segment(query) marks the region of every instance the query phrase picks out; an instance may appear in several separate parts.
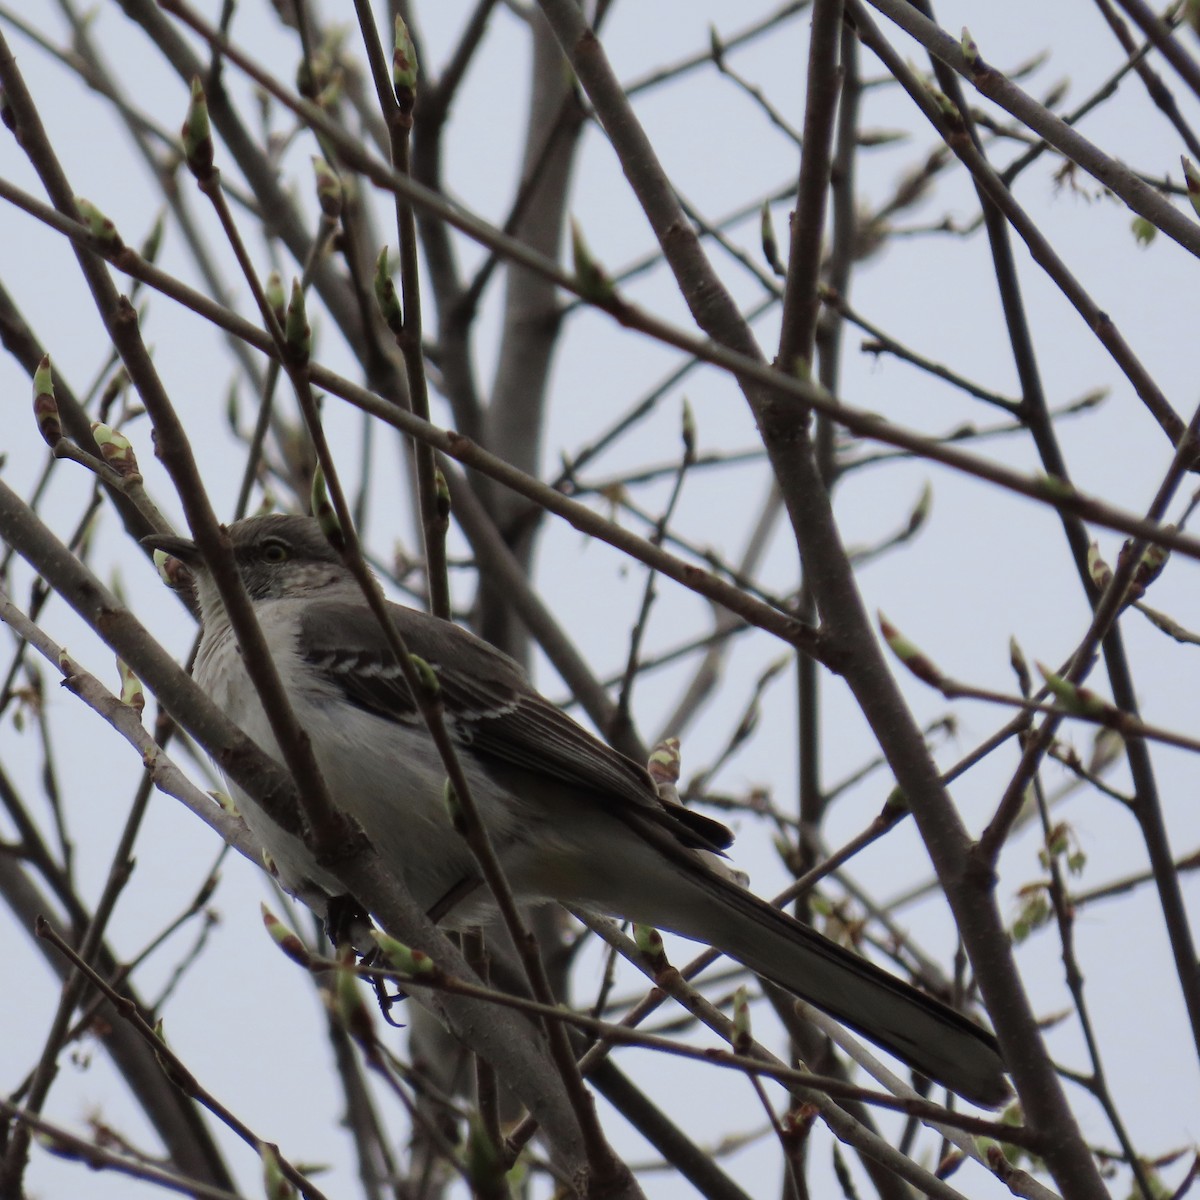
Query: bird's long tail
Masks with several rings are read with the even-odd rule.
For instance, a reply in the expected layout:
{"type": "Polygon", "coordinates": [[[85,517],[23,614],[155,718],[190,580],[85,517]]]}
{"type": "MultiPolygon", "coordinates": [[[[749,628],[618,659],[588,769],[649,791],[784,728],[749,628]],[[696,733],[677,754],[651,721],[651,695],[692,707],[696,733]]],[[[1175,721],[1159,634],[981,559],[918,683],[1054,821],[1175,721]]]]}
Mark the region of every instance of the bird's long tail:
{"type": "Polygon", "coordinates": [[[702,866],[686,851],[670,855],[678,861],[687,854],[690,869],[671,873],[678,887],[669,901],[659,892],[655,922],[660,926],[715,947],[767,979],[805,999],[964,1098],[987,1108],[1000,1107],[1012,1094],[994,1036],[962,1014],[812,930],[725,877],[702,866]]]}

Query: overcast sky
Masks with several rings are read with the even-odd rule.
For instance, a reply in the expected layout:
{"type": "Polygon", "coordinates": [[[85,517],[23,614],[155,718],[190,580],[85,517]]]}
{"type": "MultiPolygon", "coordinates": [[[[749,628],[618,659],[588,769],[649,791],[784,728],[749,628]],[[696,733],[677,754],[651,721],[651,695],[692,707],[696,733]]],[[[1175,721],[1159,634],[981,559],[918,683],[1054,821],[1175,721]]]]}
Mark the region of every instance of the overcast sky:
{"type": "MultiPolygon", "coordinates": [[[[1007,641],[1015,634],[1030,658],[1057,665],[1084,634],[1089,616],[1053,512],[928,463],[902,463],[848,474],[836,494],[846,542],[868,545],[901,526],[927,481],[934,490],[928,529],[910,546],[859,571],[868,609],[881,608],[951,674],[1012,693],[1007,641]]],[[[332,1196],[353,1194],[353,1167],[315,999],[261,933],[257,904],[269,890],[262,873],[230,855],[213,903],[222,919],[167,1010],[167,1037],[209,1088],[294,1159],[330,1163],[319,1184],[332,1196]]],[[[1151,1154],[1196,1142],[1200,1077],[1155,898],[1148,892],[1082,910],[1076,932],[1106,1069],[1135,1143],[1151,1154]]],[[[1064,187],[1049,155],[1021,177],[1015,194],[1187,419],[1196,403],[1196,263],[1164,236],[1141,248],[1130,233],[1131,213],[1084,177],[1064,187]]],[[[851,299],[864,316],[906,343],[1004,395],[1018,394],[985,240],[975,235],[898,237],[855,273],[851,299]]],[[[1106,403],[1063,424],[1062,435],[1075,483],[1136,514],[1145,511],[1171,458],[1169,445],[1090,332],[1018,244],[1016,252],[1048,398],[1055,407],[1108,387],[1106,403]]],[[[711,67],[638,97],[637,110],[681,195],[712,219],[795,179],[795,147],[711,67]]],[[[74,188],[109,213],[128,242],[139,243],[161,200],[110,111],[45,52],[3,24],[74,188]]],[[[527,47],[518,20],[501,5],[454,111],[446,160],[447,186],[487,220],[504,221],[527,100],[527,47]]],[[[555,366],[543,466],[554,471],[681,362],[679,355],[588,311],[573,315],[555,366]]],[[[967,23],[986,58],[1005,71],[1050,52],[1023,85],[1039,98],[1064,79],[1068,107],[1090,94],[1121,62],[1121,53],[1089,2],[939,3],[939,22],[954,34],[967,23]]],[[[105,361],[108,343],[65,242],[16,209],[0,206],[0,279],[79,393],[105,361]]],[[[143,326],[163,378],[191,432],[219,515],[231,514],[241,471],[224,412],[233,367],[221,340],[195,316],[152,296],[143,326]]],[[[539,548],[539,588],[603,676],[620,670],[645,579],[640,567],[551,520],[539,548]]],[[[126,746],[52,680],[47,695],[76,833],[80,891],[97,896],[140,765],[126,746]]],[[[112,934],[119,953],[130,956],[191,898],[221,847],[173,801],[157,796],[112,934]]],[[[623,81],[707,47],[709,22],[729,34],[774,5],[623,0],[614,6],[602,40],[623,81]]],[[[702,452],[753,448],[755,430],[734,382],[700,371],[588,471],[592,480],[677,457],[681,395],[693,405],[702,452]]],[[[844,400],[928,433],[998,422],[998,414],[902,363],[858,352],[861,334],[846,331],[844,400]]],[[[764,1122],[745,1080],[631,1051],[621,1061],[701,1143],[764,1122]]],[[[579,159],[572,209],[596,257],[615,272],[654,244],[603,135],[589,131],[579,159]]],[[[0,1087],[15,1088],[45,1033],[58,989],[23,931],[0,919],[0,950],[21,983],[0,989],[0,1087]]],[[[1177,646],[1132,614],[1123,619],[1146,721],[1195,733],[1194,646],[1177,646]]],[[[763,466],[726,467],[685,491],[675,528],[736,560],[765,490],[763,466]]],[[[99,3],[92,31],[136,106],[172,132],[183,118],[186,91],[113,3],[99,3]]],[[[1133,81],[1082,124],[1084,134],[1149,176],[1179,179],[1179,142],[1133,81]]],[[[714,781],[728,793],[762,785],[784,799],[796,788],[791,674],[769,690],[758,730],[714,781]]],[[[893,85],[866,92],[862,126],[910,136],[860,157],[862,205],[878,205],[934,143],[911,103],[893,85]]],[[[1146,858],[1132,819],[1115,804],[1083,790],[1063,809],[1088,857],[1086,887],[1141,869],[1146,858]]],[[[92,562],[103,579],[116,571],[139,614],[183,658],[194,631],[106,513],[92,562]]],[[[104,1121],[148,1139],[96,1045],[86,1044],[55,1087],[47,1115],[75,1129],[100,1105],[104,1121]]],[[[730,58],[796,128],[802,124],[808,16],[730,58]]],[[[684,743],[685,775],[708,763],[780,645],[763,636],[742,639],[717,696],[684,743]]],[[[0,388],[9,399],[2,478],[27,495],[46,458],[28,409],[29,380],[9,357],[0,357],[0,388]]],[[[886,899],[931,876],[928,860],[911,826],[855,860],[850,873],[886,899]]],[[[1182,751],[1153,750],[1175,852],[1200,845],[1196,759],[1182,751]]],[[[861,717],[838,682],[826,682],[825,782],[855,771],[873,752],[861,717]]],[[[1045,930],[1019,949],[1019,962],[1040,1013],[1069,1008],[1056,936],[1045,930]]],[[[265,2],[245,0],[233,29],[283,80],[292,78],[294,52],[265,2]]],[[[708,627],[707,605],[666,583],[650,627],[649,643],[668,647],[708,627]]],[[[1015,763],[1015,749],[975,769],[953,792],[966,823],[979,831],[1015,763]]],[[[964,172],[952,168],[929,202],[903,215],[899,224],[972,223],[979,209],[964,172]]],[[[370,531],[377,552],[413,535],[397,480],[379,468],[370,531]]],[[[860,830],[884,800],[891,780],[877,773],[834,809],[826,834],[832,845],[860,830]]],[[[1186,626],[1198,627],[1196,563],[1174,560],[1150,599],[1186,626]]],[[[787,882],[765,828],[747,825],[735,858],[765,895],[787,882]]],[[[679,668],[649,675],[635,694],[644,735],[656,735],[689,673],[679,668]]],[[[50,604],[44,623],[84,663],[115,686],[113,662],[61,604],[50,604]]],[[[1009,712],[965,702],[938,761],[946,766],[1005,722],[1009,712]]],[[[0,763],[20,788],[38,793],[38,743],[6,719],[0,727],[0,763]]],[[[1002,861],[1001,907],[1015,911],[1017,888],[1040,875],[1033,828],[1013,840],[1002,861]]],[[[442,61],[471,5],[439,2],[417,9],[430,60],[442,61]]],[[[903,911],[927,951],[949,963],[955,943],[945,905],[935,899],[903,911]]],[[[60,467],[42,512],[65,535],[81,512],[88,480],[60,467]]],[[[777,1194],[774,1147],[731,1155],[724,1165],[753,1196],[777,1194]]],[[[665,271],[632,281],[624,294],[687,327],[686,311],[665,271]]],[[[30,1195],[80,1195],[80,1169],[35,1154],[30,1195]]],[[[173,518],[181,511],[152,453],[145,421],[130,426],[150,489],[173,518]]],[[[781,531],[760,577],[781,594],[797,585],[795,557],[781,531]]],[[[0,136],[0,174],[41,198],[41,190],[10,136],[0,136]]],[[[329,319],[316,322],[317,354],[333,368],[359,376],[329,319]]],[[[359,421],[328,401],[327,418],[339,455],[355,461],[359,421]]],[[[1031,472],[1038,464],[1025,438],[979,443],[977,451],[1031,472]]],[[[763,288],[718,249],[713,258],[741,304],[753,305],[763,288]]],[[[165,984],[195,928],[145,966],[144,995],[165,984]]],[[[476,346],[485,387],[493,364],[499,294],[492,292],[476,346]]],[[[1049,1035],[1054,1056],[1074,1068],[1086,1065],[1075,1021],[1049,1035]]],[[[193,282],[196,275],[180,237],[169,228],[161,265],[193,282]]],[[[653,1153],[617,1117],[605,1122],[619,1151],[640,1162],[653,1153]]],[[[949,707],[939,695],[905,679],[918,719],[930,722],[949,707]]],[[[968,1167],[952,1182],[974,1198],[1005,1194],[983,1171],[968,1167]]],[[[98,1199],[135,1194],[129,1183],[95,1174],[85,1186],[98,1199]]],[[[284,166],[306,188],[311,141],[299,138],[284,166]]],[[[760,262],[756,216],[729,231],[735,243],[760,262]]],[[[25,15],[60,44],[64,27],[56,5],[25,15]]],[[[647,1193],[668,1200],[694,1193],[666,1175],[647,1182],[647,1193]]],[[[229,1149],[246,1194],[256,1194],[253,1156],[229,1149]]],[[[774,313],[756,326],[768,358],[778,335],[774,313]]],[[[580,969],[578,996],[598,986],[598,957],[580,969]]],[[[562,683],[540,662],[538,684],[560,698],[562,683]]],[[[1115,562],[1120,536],[1096,532],[1107,559],[1115,562]]],[[[648,509],[662,503],[666,484],[637,493],[648,509]]],[[[1113,1139],[1095,1112],[1088,1128],[1105,1148],[1113,1139]]],[[[774,206],[776,233],[786,241],[787,202],[774,206]]],[[[1066,734],[1086,756],[1091,733],[1079,726],[1066,734]]],[[[13,597],[24,604],[30,573],[19,567],[13,597]]],[[[814,1155],[829,1163],[829,1136],[814,1134],[814,1155]]],[[[253,421],[253,399],[243,386],[241,424],[253,421]]],[[[1180,84],[1175,90],[1186,115],[1200,117],[1180,84]]],[[[878,79],[879,65],[864,51],[863,76],[878,79]]],[[[217,241],[212,215],[197,203],[200,221],[217,241]]],[[[995,152],[1001,165],[1017,154],[1011,141],[995,152]]],[[[249,90],[230,68],[235,97],[249,90]]]]}

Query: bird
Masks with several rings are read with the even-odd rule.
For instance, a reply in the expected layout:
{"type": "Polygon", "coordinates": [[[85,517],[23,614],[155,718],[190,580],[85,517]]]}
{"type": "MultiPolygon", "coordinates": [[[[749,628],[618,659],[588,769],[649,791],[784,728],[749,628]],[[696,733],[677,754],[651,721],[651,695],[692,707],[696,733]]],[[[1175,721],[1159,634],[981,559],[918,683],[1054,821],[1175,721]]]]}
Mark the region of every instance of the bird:
{"type": "MultiPolygon", "coordinates": [[[[446,724],[478,810],[514,895],[523,902],[556,902],[670,931],[716,949],[843,1023],[961,1097],[987,1109],[1004,1105],[1011,1093],[996,1037],[969,1017],[770,905],[713,862],[733,841],[726,826],[677,802],[664,801],[647,770],[591,734],[533,688],[516,661],[452,622],[389,601],[388,611],[407,648],[436,673],[446,724]]],[[[445,767],[388,641],[352,573],[313,517],[272,513],[238,520],[227,527],[234,559],[295,714],[308,736],[332,799],[356,823],[417,903],[444,927],[463,928],[483,922],[492,903],[467,842],[455,829],[444,800],[445,767]]],[[[262,750],[279,751],[211,572],[193,540],[156,534],[143,541],[183,562],[193,574],[203,628],[193,678],[262,750]]],[[[235,803],[268,854],[282,886],[301,897],[340,897],[346,891],[296,836],[282,829],[242,790],[228,780],[235,803]]]]}

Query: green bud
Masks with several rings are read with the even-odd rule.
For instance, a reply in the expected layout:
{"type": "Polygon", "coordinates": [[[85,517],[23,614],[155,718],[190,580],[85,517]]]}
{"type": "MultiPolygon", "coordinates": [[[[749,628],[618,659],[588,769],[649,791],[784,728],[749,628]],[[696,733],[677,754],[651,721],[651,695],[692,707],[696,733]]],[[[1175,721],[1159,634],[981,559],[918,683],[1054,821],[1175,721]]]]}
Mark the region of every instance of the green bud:
{"type": "Polygon", "coordinates": [[[260,1141],[258,1148],[262,1165],[264,1189],[267,1200],[293,1200],[296,1191],[284,1174],[277,1150],[273,1145],[260,1141]]]}
{"type": "Polygon", "coordinates": [[[207,794],[216,802],[223,812],[235,817],[241,815],[232,798],[228,793],[220,791],[211,791],[207,794]]]}
{"type": "Polygon", "coordinates": [[[910,534],[917,532],[924,524],[928,518],[932,505],[932,488],[930,483],[926,481],[915,505],[910,514],[908,524],[908,530],[910,534]]]}
{"type": "Polygon", "coordinates": [[[1153,241],[1157,234],[1157,228],[1151,221],[1137,214],[1131,222],[1131,229],[1136,242],[1142,247],[1146,247],[1153,241]]]}
{"type": "Polygon", "coordinates": [[[1091,690],[1078,685],[1040,663],[1036,664],[1050,693],[1068,713],[1102,720],[1119,712],[1091,690]]]}
{"type": "Polygon", "coordinates": [[[124,244],[112,221],[87,199],[82,197],[75,197],[75,204],[83,224],[87,227],[89,232],[105,251],[114,253],[123,249],[124,244]]]}
{"type": "Polygon", "coordinates": [[[663,970],[669,965],[666,955],[662,937],[656,929],[649,925],[634,923],[633,930],[635,942],[641,954],[645,957],[656,972],[663,970]]]}
{"type": "Polygon", "coordinates": [[[764,201],[760,211],[760,239],[765,260],[775,274],[781,278],[786,277],[786,270],[780,258],[769,202],[764,201]]]}
{"type": "MultiPolygon", "coordinates": [[[[786,836],[775,832],[771,838],[773,847],[780,860],[788,869],[792,869],[798,858],[795,848],[786,836]]],[[[800,868],[795,868],[792,873],[797,873],[800,868]]]]}
{"type": "Polygon", "coordinates": [[[1090,773],[1098,775],[1102,774],[1124,755],[1124,738],[1113,729],[1102,728],[1096,733],[1088,763],[1088,769],[1090,773]]]}
{"type": "Polygon", "coordinates": [[[63,435],[60,417],[54,393],[54,387],[50,356],[48,354],[43,356],[33,376],[33,410],[40,434],[48,446],[52,449],[61,441],[63,435]]]}
{"type": "Polygon", "coordinates": [[[1058,501],[1075,498],[1076,493],[1074,486],[1068,481],[1059,476],[1044,474],[1038,477],[1039,488],[1043,494],[1052,501],[1058,501]]]}
{"type": "Polygon", "coordinates": [[[327,541],[340,552],[344,548],[345,540],[340,521],[328,493],[325,474],[319,463],[314,472],[310,493],[310,502],[312,515],[317,521],[327,541]]]}
{"type": "Polygon", "coordinates": [[[1019,943],[1025,940],[1032,932],[1048,923],[1053,915],[1053,910],[1043,884],[1030,884],[1019,891],[1019,909],[1010,931],[1013,941],[1019,943]]]}
{"type": "MultiPolygon", "coordinates": [[[[118,364],[105,386],[100,398],[98,409],[102,415],[111,411],[112,407],[129,388],[130,384],[127,367],[123,364],[118,364]]],[[[139,409],[140,413],[145,409],[139,409]]]]}
{"type": "Polygon", "coordinates": [[[311,969],[312,957],[300,937],[285,924],[263,903],[260,907],[264,926],[274,942],[290,959],[305,969],[311,969]]]}
{"type": "Polygon", "coordinates": [[[434,487],[436,511],[438,516],[442,522],[448,524],[448,520],[451,510],[451,493],[445,476],[440,468],[435,467],[434,478],[434,487]]]}
{"type": "Polygon", "coordinates": [[[338,965],[335,971],[333,1002],[334,1011],[339,1021],[355,1040],[366,1047],[375,1043],[374,1025],[371,1013],[363,998],[357,973],[351,964],[338,965]]]}
{"type": "Polygon", "coordinates": [[[306,89],[303,93],[314,101],[318,107],[328,110],[343,96],[346,71],[342,64],[342,41],[345,36],[345,27],[331,26],[317,51],[313,56],[311,75],[305,69],[306,64],[302,64],[297,76],[298,86],[302,80],[306,89]]]}
{"type": "Polygon", "coordinates": [[[682,403],[681,426],[681,434],[684,446],[684,452],[685,462],[690,465],[695,462],[696,452],[696,426],[693,410],[685,396],[682,403]]]}
{"type": "Polygon", "coordinates": [[[314,156],[312,160],[314,169],[318,202],[323,213],[331,221],[337,221],[340,217],[343,204],[343,193],[339,175],[324,157],[314,156]]]}
{"type": "Polygon", "coordinates": [[[143,689],[140,681],[129,666],[119,656],[116,661],[121,682],[120,699],[122,703],[134,709],[139,715],[145,710],[145,698],[143,689]]]}
{"type": "Polygon", "coordinates": [[[312,347],[312,332],[306,316],[305,295],[299,279],[293,279],[291,294],[287,309],[284,325],[285,340],[287,348],[297,365],[306,365],[310,359],[312,347]]]}
{"type": "Polygon", "coordinates": [[[62,1160],[76,1162],[83,1161],[84,1156],[74,1147],[64,1142],[55,1134],[47,1130],[35,1129],[32,1134],[33,1141],[40,1149],[62,1160]]]}
{"type": "Polygon", "coordinates": [[[669,737],[657,744],[648,759],[647,769],[655,783],[675,784],[679,779],[681,762],[680,741],[677,737],[669,737]]]}
{"type": "Polygon", "coordinates": [[[178,590],[190,584],[192,580],[192,575],[189,568],[180,560],[161,550],[154,550],[153,555],[153,561],[160,577],[165,584],[174,590],[178,590]]]}
{"type": "Polygon", "coordinates": [[[377,303],[386,324],[393,334],[401,334],[403,327],[403,316],[400,302],[388,267],[388,248],[384,246],[377,257],[374,278],[374,289],[377,303]]]}
{"type": "Polygon", "coordinates": [[[888,647],[908,670],[921,681],[940,689],[943,685],[943,676],[930,659],[912,642],[908,639],[879,612],[877,617],[880,630],[888,647]]]}
{"type": "Polygon", "coordinates": [[[153,1031],[162,1048],[154,1047],[155,1057],[166,1076],[180,1089],[189,1093],[194,1092],[198,1085],[196,1079],[179,1061],[176,1057],[168,1052],[168,1045],[165,1035],[164,1021],[160,1018],[154,1022],[153,1031]]]}
{"type": "Polygon", "coordinates": [[[408,977],[432,977],[438,975],[438,968],[432,959],[422,951],[413,949],[396,939],[379,930],[372,930],[371,935],[377,944],[392,968],[408,977]]]}
{"type": "Polygon", "coordinates": [[[934,86],[931,82],[925,81],[925,90],[937,107],[943,118],[952,130],[962,129],[964,123],[961,112],[951,98],[934,86]]]}
{"type": "Polygon", "coordinates": [[[189,105],[181,131],[185,160],[189,169],[201,181],[208,179],[213,172],[214,151],[205,92],[198,76],[194,76],[191,82],[189,105]]]}
{"type": "Polygon", "coordinates": [[[1039,852],[1039,859],[1044,867],[1048,867],[1051,858],[1056,858],[1064,856],[1070,848],[1072,840],[1072,834],[1069,824],[1062,822],[1050,828],[1046,836],[1044,848],[1039,852]]]}
{"type": "MultiPolygon", "coordinates": [[[[1152,542],[1147,546],[1135,568],[1131,588],[1139,599],[1143,595],[1147,587],[1159,577],[1170,556],[1170,550],[1166,547],[1152,542]]],[[[1132,546],[1132,542],[1126,542],[1122,552],[1122,561],[1132,546]]],[[[1175,528],[1172,524],[1165,527],[1173,532],[1175,528]]]]}
{"type": "Polygon", "coordinates": [[[272,270],[267,277],[264,290],[265,297],[281,329],[283,328],[286,320],[286,299],[281,275],[278,271],[272,270]]]}
{"type": "Polygon", "coordinates": [[[1111,582],[1113,575],[1112,570],[1101,556],[1097,543],[1093,540],[1089,545],[1087,553],[1087,565],[1090,577],[1097,590],[1103,592],[1111,582]]]}
{"type": "Polygon", "coordinates": [[[968,67],[974,70],[981,63],[978,47],[968,29],[964,26],[961,33],[961,49],[968,67]]]}
{"type": "Polygon", "coordinates": [[[320,83],[313,65],[307,57],[302,57],[297,66],[295,84],[297,92],[306,99],[315,100],[320,88],[320,83]]]}
{"type": "Polygon", "coordinates": [[[1010,637],[1009,647],[1010,657],[1010,664],[1017,678],[1023,696],[1028,697],[1032,692],[1032,678],[1027,661],[1015,635],[1010,637]]]}
{"type": "Polygon", "coordinates": [[[709,28],[710,54],[714,64],[718,67],[723,66],[725,46],[715,25],[710,23],[709,28]]]}
{"type": "Polygon", "coordinates": [[[470,1120],[464,1155],[463,1164],[473,1195],[484,1196],[505,1195],[509,1194],[504,1182],[507,1171],[505,1161],[481,1120],[474,1114],[470,1120]]]}
{"type": "Polygon", "coordinates": [[[104,461],[124,479],[141,478],[136,457],[131,442],[122,432],[99,422],[92,422],[91,426],[93,435],[104,461]]]}
{"type": "Polygon", "coordinates": [[[856,139],[857,146],[864,149],[868,149],[904,143],[910,141],[910,136],[906,131],[893,129],[876,128],[866,128],[859,132],[856,139]]]}
{"type": "Polygon", "coordinates": [[[402,107],[411,107],[415,94],[418,75],[418,65],[415,50],[409,30],[401,16],[397,14],[395,21],[395,28],[393,58],[393,81],[398,101],[402,107]]]}
{"type": "Polygon", "coordinates": [[[1181,160],[1187,194],[1189,200],[1197,214],[1200,215],[1200,173],[1190,159],[1185,154],[1181,160]]]}
{"type": "Polygon", "coordinates": [[[415,654],[410,654],[409,658],[415,669],[421,686],[429,698],[436,698],[440,693],[440,682],[434,668],[426,660],[415,654]]]}
{"type": "Polygon", "coordinates": [[[601,266],[594,260],[584,239],[578,222],[572,217],[571,228],[573,262],[577,285],[582,298],[592,303],[606,304],[614,298],[615,292],[611,281],[601,266]]]}
{"type": "Polygon", "coordinates": [[[140,256],[147,262],[153,263],[156,259],[160,250],[165,230],[166,209],[160,208],[153,225],[143,241],[140,251],[140,256]]]}

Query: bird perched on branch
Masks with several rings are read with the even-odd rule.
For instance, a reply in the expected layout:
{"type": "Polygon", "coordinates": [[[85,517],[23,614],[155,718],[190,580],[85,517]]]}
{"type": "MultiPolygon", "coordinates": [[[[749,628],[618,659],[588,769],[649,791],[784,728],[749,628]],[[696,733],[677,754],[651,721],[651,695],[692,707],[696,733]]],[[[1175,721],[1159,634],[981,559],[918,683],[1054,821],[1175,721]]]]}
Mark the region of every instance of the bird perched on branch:
{"type": "MultiPolygon", "coordinates": [[[[478,810],[514,895],[524,901],[553,900],[651,925],[711,945],[841,1021],[968,1100],[993,1108],[1011,1094],[994,1037],[971,1020],[766,903],[705,860],[733,841],[725,826],[681,806],[662,802],[647,771],[589,734],[532,688],[515,662],[456,625],[398,605],[387,608],[408,650],[434,671],[448,729],[478,810]]],[[[492,899],[466,841],[453,827],[444,802],[446,769],[387,639],[350,571],[312,518],[276,515],[241,520],[228,528],[239,572],[296,715],[307,734],[332,798],[358,824],[419,905],[447,926],[466,927],[486,915],[492,899]]],[[[194,677],[218,705],[263,749],[278,752],[269,722],[247,670],[213,578],[193,541],[159,535],[146,541],[184,562],[194,573],[204,627],[194,677]]],[[[298,838],[271,821],[249,796],[233,785],[235,800],[291,891],[337,896],[345,890],[298,838]]]]}

